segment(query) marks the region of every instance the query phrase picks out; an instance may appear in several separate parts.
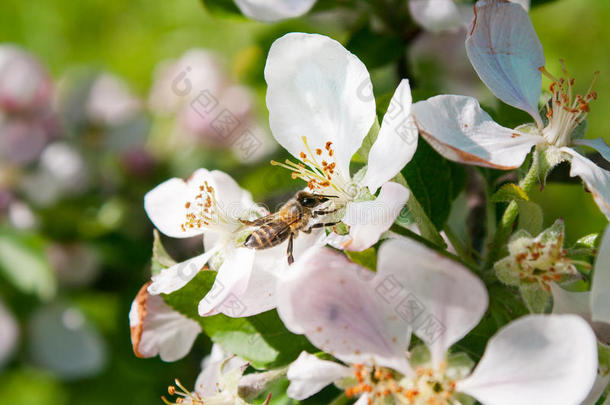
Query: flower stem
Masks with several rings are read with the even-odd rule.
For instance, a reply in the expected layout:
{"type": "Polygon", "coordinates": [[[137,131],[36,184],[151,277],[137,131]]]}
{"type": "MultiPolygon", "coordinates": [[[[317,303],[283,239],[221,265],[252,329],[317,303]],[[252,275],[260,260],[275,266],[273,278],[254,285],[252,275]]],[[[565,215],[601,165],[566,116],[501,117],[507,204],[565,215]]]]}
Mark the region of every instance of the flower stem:
{"type": "MultiPolygon", "coordinates": [[[[484,262],[483,270],[490,269],[498,259],[502,248],[512,232],[514,222],[519,214],[518,204],[514,201],[511,201],[505,210],[498,225],[484,262]]],[[[532,163],[527,173],[519,182],[519,186],[527,195],[538,182],[539,167],[538,162],[537,151],[534,152],[532,163]]]]}

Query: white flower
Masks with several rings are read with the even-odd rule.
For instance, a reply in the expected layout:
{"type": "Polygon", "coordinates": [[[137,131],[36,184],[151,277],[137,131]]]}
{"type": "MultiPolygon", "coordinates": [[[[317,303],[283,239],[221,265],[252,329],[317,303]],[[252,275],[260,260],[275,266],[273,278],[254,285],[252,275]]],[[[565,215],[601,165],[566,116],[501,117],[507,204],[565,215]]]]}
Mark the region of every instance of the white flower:
{"type": "Polygon", "coordinates": [[[331,205],[340,210],[338,219],[351,227],[349,238],[342,242],[342,247],[353,250],[366,249],[376,242],[382,233],[388,230],[408,199],[409,191],[398,183],[390,182],[411,159],[417,146],[417,131],[410,116],[411,96],[408,81],[403,79],[394,95],[390,107],[384,118],[377,139],[368,152],[368,165],[365,174],[352,177],[349,170],[350,159],[360,148],[376,118],[375,105],[369,73],[363,63],[336,41],[322,35],[291,33],[275,41],[269,52],[264,74],[268,85],[266,100],[270,116],[270,125],[275,139],[300,162],[273,163],[291,170],[293,178],[300,178],[307,182],[309,191],[319,194],[333,196],[331,205]],[[371,198],[380,187],[380,195],[373,201],[363,201],[371,198]]]}
{"type": "Polygon", "coordinates": [[[278,311],[287,328],[296,333],[305,334],[314,345],[349,365],[345,367],[303,355],[289,368],[288,377],[292,381],[288,392],[296,398],[307,398],[329,383],[338,382],[349,395],[360,395],[362,403],[382,404],[388,396],[396,399],[396,403],[426,404],[430,403],[449,404],[458,403],[459,395],[466,394],[485,404],[501,405],[547,403],[573,405],[584,399],[594,382],[597,366],[596,339],[588,324],[579,317],[571,315],[530,315],[512,322],[492,337],[482,358],[472,373],[450,366],[447,350],[475,327],[487,309],[488,297],[484,284],[463,266],[415,242],[403,238],[384,242],[379,251],[376,274],[349,261],[342,255],[325,248],[310,249],[302,259],[297,261],[282,284],[278,300],[278,311]],[[411,333],[415,333],[429,348],[431,360],[414,368],[414,358],[406,353],[411,333]]]}
{"type": "Polygon", "coordinates": [[[553,165],[565,159],[571,162],[571,176],[580,176],[591,191],[596,202],[604,214],[610,219],[610,172],[599,167],[567,145],[581,145],[597,149],[605,159],[610,158],[610,148],[601,140],[574,140],[570,138],[578,125],[584,121],[589,111],[589,102],[597,97],[591,89],[583,96],[576,95],[573,89],[573,80],[569,78],[554,79],[551,88],[552,97],[549,101],[546,126],[538,111],[538,103],[541,93],[541,75],[544,70],[545,61],[542,47],[527,13],[519,5],[497,0],[481,0],[476,5],[476,15],[466,42],[466,47],[469,58],[481,79],[499,99],[530,114],[536,125],[527,125],[512,129],[503,127],[492,120],[474,98],[454,95],[441,95],[413,104],[413,110],[420,133],[437,151],[447,158],[458,162],[506,170],[520,167],[533,145],[543,152],[553,165]]]}
{"type": "Polygon", "coordinates": [[[170,362],[181,359],[188,354],[196,338],[201,331],[201,326],[195,321],[188,318],[174,310],[166,304],[161,296],[148,294],[147,287],[151,283],[147,283],[141,288],[133,302],[129,315],[132,345],[136,357],[147,358],[158,355],[163,361],[170,362]]]}
{"type": "MultiPolygon", "coordinates": [[[[240,219],[250,219],[264,213],[253,203],[250,193],[244,190],[228,175],[222,172],[199,169],[187,180],[173,178],[159,185],[146,194],[144,203],[147,214],[159,231],[170,237],[183,238],[203,235],[204,253],[188,260],[165,269],[153,277],[148,291],[152,294],[169,294],[183,287],[207,265],[218,272],[213,287],[199,304],[199,312],[203,317],[221,312],[234,317],[249,316],[275,308],[275,279],[288,268],[285,255],[286,242],[273,248],[259,251],[243,247],[245,236],[240,219]]],[[[294,251],[296,257],[319,237],[319,233],[314,232],[309,235],[301,235],[295,242],[294,251]]]]}
{"type": "MultiPolygon", "coordinates": [[[[169,386],[168,393],[173,396],[178,396],[175,404],[194,405],[248,405],[245,401],[238,396],[238,383],[248,365],[246,361],[240,358],[226,354],[219,345],[214,344],[211,353],[202,362],[202,370],[197,379],[195,385],[195,390],[192,392],[187,389],[177,380],[175,381],[177,388],[173,386],[169,386]]],[[[162,399],[167,404],[174,404],[163,398],[162,399]]]]}

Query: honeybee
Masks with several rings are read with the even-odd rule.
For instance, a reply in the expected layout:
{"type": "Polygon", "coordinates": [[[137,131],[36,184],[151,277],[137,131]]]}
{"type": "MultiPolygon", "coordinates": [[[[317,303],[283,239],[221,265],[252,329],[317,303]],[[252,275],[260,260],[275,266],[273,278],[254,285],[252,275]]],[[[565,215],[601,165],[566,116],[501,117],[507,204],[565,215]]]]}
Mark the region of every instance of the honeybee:
{"type": "Polygon", "coordinates": [[[252,221],[240,220],[245,226],[257,227],[246,239],[244,243],[244,247],[255,249],[267,249],[278,245],[288,239],[287,258],[289,266],[294,262],[293,251],[293,241],[300,231],[306,233],[310,233],[313,229],[326,227],[335,225],[339,222],[322,223],[318,223],[308,226],[311,219],[321,215],[326,215],[334,212],[337,210],[315,210],[315,208],[324,203],[335,196],[329,196],[317,195],[304,191],[300,191],[293,198],[288,201],[276,212],[252,221]]]}

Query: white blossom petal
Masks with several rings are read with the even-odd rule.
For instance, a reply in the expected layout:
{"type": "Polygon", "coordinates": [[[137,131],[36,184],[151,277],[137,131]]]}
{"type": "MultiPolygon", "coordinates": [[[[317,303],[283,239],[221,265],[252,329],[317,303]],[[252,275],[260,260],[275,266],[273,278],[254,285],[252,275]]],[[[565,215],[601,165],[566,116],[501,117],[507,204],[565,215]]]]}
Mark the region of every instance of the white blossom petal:
{"type": "Polygon", "coordinates": [[[605,141],[601,137],[596,139],[577,139],[572,142],[573,144],[578,145],[586,146],[596,150],[596,151],[600,153],[605,160],[610,162],[610,148],[605,141]]]}
{"type": "Polygon", "coordinates": [[[596,260],[591,287],[591,306],[592,320],[610,324],[610,226],[608,226],[604,233],[598,255],[596,260]]]}
{"type": "Polygon", "coordinates": [[[454,95],[440,95],[413,104],[413,111],[420,133],[436,151],[448,159],[462,163],[507,170],[519,167],[533,146],[543,141],[543,137],[526,134],[500,126],[481,108],[477,100],[471,97],[454,95]]]}
{"type": "Polygon", "coordinates": [[[317,0],[235,0],[235,2],[243,14],[253,19],[265,22],[273,22],[296,17],[306,14],[317,0]]]}
{"type": "Polygon", "coordinates": [[[377,138],[369,151],[367,168],[365,176],[361,183],[369,188],[370,192],[374,194],[381,185],[395,177],[400,171],[412,158],[417,148],[418,131],[411,113],[412,98],[408,79],[403,79],[399,85],[391,100],[388,110],[384,116],[377,138]]]}
{"type": "Polygon", "coordinates": [[[571,405],[580,403],[587,395],[595,380],[597,373],[597,342],[593,331],[583,319],[574,315],[529,315],[514,321],[500,330],[496,335],[489,340],[485,353],[473,373],[465,379],[457,383],[456,389],[472,396],[482,403],[490,405],[535,405],[543,403],[558,405],[571,405]]]}
{"type": "Polygon", "coordinates": [[[381,235],[389,229],[397,218],[408,199],[410,194],[409,190],[400,184],[392,182],[383,183],[379,196],[374,201],[352,202],[348,203],[345,214],[342,221],[346,224],[350,226],[349,238],[342,244],[342,248],[348,250],[361,251],[370,247],[378,241],[381,235]]]}
{"type": "Polygon", "coordinates": [[[397,303],[397,308],[403,308],[404,316],[413,329],[414,333],[430,347],[433,363],[438,364],[444,360],[448,349],[477,325],[488,307],[488,296],[484,284],[464,266],[410,239],[401,238],[387,241],[381,247],[378,254],[377,280],[380,286],[386,286],[386,299],[397,303]]]}
{"type": "Polygon", "coordinates": [[[439,32],[445,30],[458,29],[462,24],[462,18],[459,10],[454,0],[409,0],[409,10],[412,18],[420,25],[427,30],[433,32],[439,32]]]}
{"type": "Polygon", "coordinates": [[[270,117],[270,124],[275,140],[298,159],[301,152],[307,153],[302,137],[307,137],[307,141],[312,151],[317,148],[324,149],[327,141],[334,144],[337,169],[344,178],[349,178],[349,163],[352,156],[360,147],[375,119],[375,103],[369,74],[364,64],[338,42],[325,36],[315,34],[291,33],[276,40],[270,49],[265,69],[265,78],[268,85],[266,101],[270,117]]]}
{"type": "Polygon", "coordinates": [[[539,127],[543,126],[538,110],[538,104],[541,92],[541,73],[539,69],[545,65],[545,60],[542,46],[538,38],[528,14],[521,5],[504,1],[490,0],[483,0],[476,3],[475,16],[471,29],[466,41],[466,49],[470,60],[481,79],[497,97],[506,103],[529,113],[535,120],[539,127]]]}
{"type": "Polygon", "coordinates": [[[303,351],[295,361],[288,367],[287,376],[290,384],[287,390],[287,395],[291,398],[298,400],[303,400],[317,393],[328,385],[352,375],[352,370],[348,367],[332,361],[322,360],[315,356],[303,351]]]}
{"type": "MultiPolygon", "coordinates": [[[[276,307],[276,289],[278,280],[286,271],[290,271],[287,260],[287,242],[283,243],[270,249],[260,250],[256,251],[253,264],[252,272],[246,289],[239,298],[243,307],[245,307],[242,317],[255,315],[272,309],[276,307]]],[[[317,244],[318,240],[323,236],[323,231],[319,230],[308,234],[301,234],[294,240],[293,251],[294,258],[297,259],[304,253],[306,249],[317,244]]]]}
{"type": "Polygon", "coordinates": [[[582,292],[576,292],[568,291],[559,286],[555,283],[551,283],[550,285],[553,298],[553,307],[552,312],[555,314],[576,314],[581,316],[587,320],[590,320],[591,316],[590,303],[590,292],[586,291],[582,292]]]}
{"type": "Polygon", "coordinates": [[[213,396],[217,394],[222,376],[235,370],[247,366],[248,362],[239,357],[226,353],[219,344],[214,344],[209,355],[202,360],[202,370],[196,379],[195,390],[200,396],[204,398],[213,396]]]}
{"type": "Polygon", "coordinates": [[[137,357],[148,358],[158,355],[163,361],[172,362],[184,357],[190,350],[196,338],[202,329],[197,322],[188,318],[174,310],[166,304],[161,296],[149,294],[147,290],[148,285],[143,285],[132,304],[129,316],[133,349],[137,357]]]}
{"type": "Polygon", "coordinates": [[[214,190],[215,203],[211,209],[220,211],[228,223],[220,222],[213,224],[216,230],[225,229],[229,232],[239,225],[238,218],[246,217],[251,210],[256,209],[252,201],[250,193],[240,188],[238,184],[227,174],[218,170],[210,171],[203,169],[197,169],[188,179],[172,178],[162,183],[146,194],[144,200],[145,209],[153,224],[164,234],[171,237],[181,238],[190,237],[202,234],[206,230],[202,228],[188,228],[182,229],[182,224],[186,223],[187,203],[193,203],[197,195],[201,193],[200,187],[207,182],[214,190]]]}
{"type": "Polygon", "coordinates": [[[241,317],[248,310],[239,299],[247,288],[251,276],[255,252],[254,250],[245,248],[228,248],[225,254],[224,261],[218,270],[216,278],[212,287],[205,297],[200,301],[198,309],[201,316],[208,316],[220,313],[233,317],[241,317]]]}
{"type": "Polygon", "coordinates": [[[350,261],[343,255],[329,249],[315,247],[310,249],[291,266],[290,270],[278,285],[278,312],[286,327],[294,333],[305,334],[314,345],[347,363],[357,363],[370,364],[372,360],[378,365],[392,368],[406,374],[412,372],[405,356],[409,336],[407,326],[396,314],[393,307],[384,303],[373,289],[369,281],[373,275],[370,271],[350,261]]]}
{"type": "Polygon", "coordinates": [[[572,155],[570,177],[579,176],[583,180],[601,211],[610,221],[610,172],[601,168],[591,161],[576,152],[572,149],[567,147],[561,147],[562,151],[572,155]]]}
{"type": "Polygon", "coordinates": [[[179,178],[172,178],[160,184],[147,193],[144,198],[144,205],[146,213],[157,229],[164,234],[171,237],[180,238],[192,237],[203,233],[201,229],[192,229],[186,228],[184,231],[181,226],[186,220],[186,211],[185,204],[191,201],[197,193],[196,188],[200,184],[194,185],[209,176],[209,172],[204,169],[199,169],[186,181],[179,178]]]}
{"type": "Polygon", "coordinates": [[[213,249],[185,261],[164,269],[159,274],[152,276],[152,283],[148,288],[148,292],[153,295],[164,294],[169,294],[180,289],[190,281],[199,271],[203,269],[209,260],[223,246],[219,245],[213,249]]]}

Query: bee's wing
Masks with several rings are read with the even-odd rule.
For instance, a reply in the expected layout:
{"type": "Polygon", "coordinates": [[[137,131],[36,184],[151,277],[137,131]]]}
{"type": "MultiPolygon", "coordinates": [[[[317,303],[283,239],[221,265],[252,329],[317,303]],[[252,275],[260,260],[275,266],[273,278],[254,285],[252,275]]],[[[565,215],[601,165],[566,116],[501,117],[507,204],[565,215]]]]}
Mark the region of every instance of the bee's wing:
{"type": "Polygon", "coordinates": [[[257,219],[253,221],[246,220],[240,219],[241,223],[247,226],[253,226],[251,227],[259,226],[272,222],[276,220],[280,217],[280,213],[279,212],[275,212],[267,215],[263,217],[257,219]]]}

